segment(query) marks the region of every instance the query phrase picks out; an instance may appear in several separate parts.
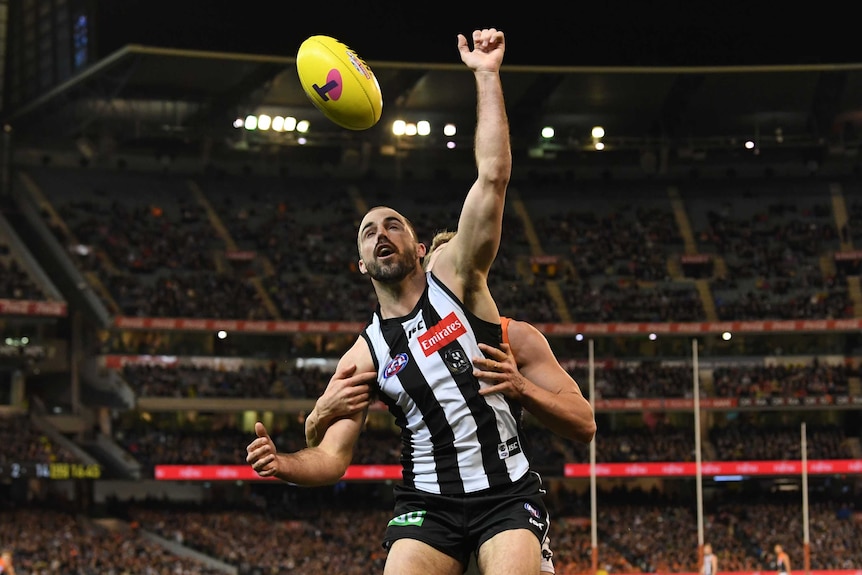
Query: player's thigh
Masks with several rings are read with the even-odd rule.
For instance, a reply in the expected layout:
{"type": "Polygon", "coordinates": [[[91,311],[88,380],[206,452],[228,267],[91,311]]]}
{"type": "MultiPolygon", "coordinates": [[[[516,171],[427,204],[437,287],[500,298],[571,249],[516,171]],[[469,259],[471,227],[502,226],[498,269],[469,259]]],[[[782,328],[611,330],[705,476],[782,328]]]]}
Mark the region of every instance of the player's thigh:
{"type": "Polygon", "coordinates": [[[414,539],[399,539],[393,543],[388,552],[384,571],[384,575],[462,575],[464,568],[461,562],[425,543],[414,539]]]}
{"type": "Polygon", "coordinates": [[[487,541],[479,548],[478,561],[480,572],[484,575],[539,575],[541,562],[541,545],[535,534],[527,529],[513,529],[499,533],[487,541]]]}

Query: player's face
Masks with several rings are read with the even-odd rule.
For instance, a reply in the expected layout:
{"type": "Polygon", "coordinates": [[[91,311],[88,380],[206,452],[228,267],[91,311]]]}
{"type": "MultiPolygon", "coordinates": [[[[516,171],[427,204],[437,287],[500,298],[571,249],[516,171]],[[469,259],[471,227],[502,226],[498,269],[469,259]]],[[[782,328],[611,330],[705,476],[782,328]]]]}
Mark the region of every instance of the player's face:
{"type": "Polygon", "coordinates": [[[410,227],[399,213],[389,208],[378,208],[370,211],[365,217],[360,225],[358,240],[360,259],[360,270],[379,282],[394,283],[400,281],[417,269],[424,250],[416,240],[410,227]]]}

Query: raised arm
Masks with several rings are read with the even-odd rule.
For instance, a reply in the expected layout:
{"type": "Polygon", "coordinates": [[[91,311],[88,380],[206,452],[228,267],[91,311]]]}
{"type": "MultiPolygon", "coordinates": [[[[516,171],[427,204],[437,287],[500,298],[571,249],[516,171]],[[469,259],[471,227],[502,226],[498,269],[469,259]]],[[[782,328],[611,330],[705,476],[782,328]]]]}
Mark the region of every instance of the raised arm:
{"type": "Polygon", "coordinates": [[[475,374],[488,385],[479,390],[481,394],[502,393],[509,398],[519,401],[523,407],[553,432],[563,437],[588,444],[596,433],[596,424],[592,407],[581,392],[577,382],[562,368],[543,334],[530,323],[511,320],[508,327],[508,334],[511,345],[502,350],[483,344],[479,344],[487,358],[473,358],[474,366],[480,370],[475,374]]]}
{"type": "Polygon", "coordinates": [[[473,46],[471,51],[465,36],[458,34],[458,47],[462,60],[474,73],[477,95],[477,119],[474,143],[478,177],[467,194],[460,216],[456,236],[451,240],[452,246],[440,259],[435,268],[435,274],[446,273],[450,270],[471,290],[477,273],[483,282],[497,254],[501,238],[502,218],[507,187],[511,176],[512,162],[508,119],[503,94],[500,72],[505,46],[504,33],[492,28],[474,31],[472,36],[473,46]]]}

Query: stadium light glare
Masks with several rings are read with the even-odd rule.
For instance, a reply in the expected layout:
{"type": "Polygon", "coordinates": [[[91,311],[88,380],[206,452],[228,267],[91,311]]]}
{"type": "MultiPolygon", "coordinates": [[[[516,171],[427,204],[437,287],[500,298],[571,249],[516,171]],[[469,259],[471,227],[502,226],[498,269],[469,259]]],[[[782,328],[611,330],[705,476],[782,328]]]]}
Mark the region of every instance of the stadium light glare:
{"type": "Polygon", "coordinates": [[[715,482],[737,482],[743,480],[743,475],[717,475],[713,478],[715,482]]]}

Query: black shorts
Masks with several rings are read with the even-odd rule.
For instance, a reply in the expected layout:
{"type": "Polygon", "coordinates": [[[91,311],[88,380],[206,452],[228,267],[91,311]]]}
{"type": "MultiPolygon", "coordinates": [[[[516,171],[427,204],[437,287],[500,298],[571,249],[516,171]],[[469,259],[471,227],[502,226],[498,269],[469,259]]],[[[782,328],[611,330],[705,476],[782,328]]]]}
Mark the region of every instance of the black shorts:
{"type": "Polygon", "coordinates": [[[456,559],[466,565],[472,552],[476,552],[483,543],[500,532],[515,529],[527,529],[534,533],[540,543],[545,539],[549,529],[549,518],[543,499],[544,491],[540,477],[532,471],[514,484],[456,496],[433,494],[398,485],[394,486],[395,506],[395,517],[389,522],[384,536],[383,547],[388,550],[396,540],[405,538],[419,540],[456,559]]]}

